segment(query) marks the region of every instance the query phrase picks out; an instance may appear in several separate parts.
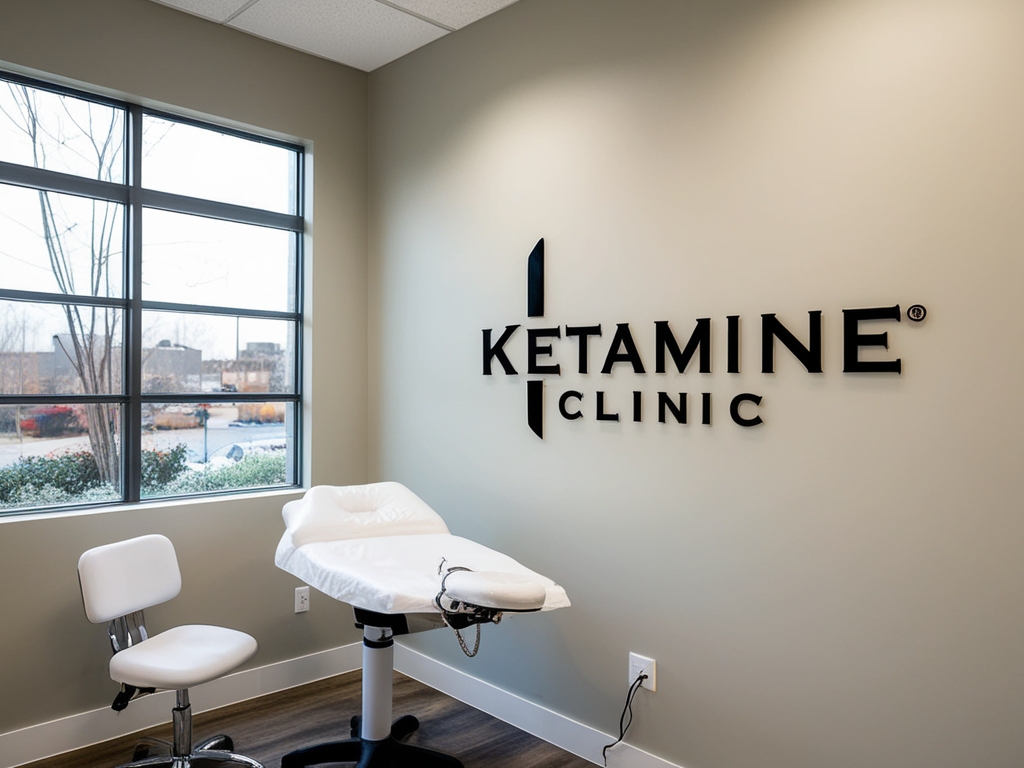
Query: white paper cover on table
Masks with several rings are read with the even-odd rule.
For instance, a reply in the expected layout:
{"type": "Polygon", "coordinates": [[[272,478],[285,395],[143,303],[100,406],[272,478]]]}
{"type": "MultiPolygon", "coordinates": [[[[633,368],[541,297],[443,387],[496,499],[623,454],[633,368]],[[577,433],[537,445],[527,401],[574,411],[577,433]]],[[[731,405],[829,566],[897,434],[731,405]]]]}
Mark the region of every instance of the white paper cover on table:
{"type": "MultiPolygon", "coordinates": [[[[390,482],[359,486],[336,487],[318,486],[309,490],[302,499],[288,503],[283,511],[286,527],[275,556],[276,565],[329,596],[367,610],[383,613],[425,613],[438,612],[433,602],[440,588],[439,567],[444,560],[444,567],[460,566],[476,571],[510,573],[510,588],[522,589],[522,577],[529,577],[543,585],[546,595],[542,611],[565,607],[570,604],[563,588],[507,556],[475,542],[450,534],[442,519],[429,506],[401,484],[390,482]]],[[[494,591],[501,597],[499,584],[494,591]]]]}

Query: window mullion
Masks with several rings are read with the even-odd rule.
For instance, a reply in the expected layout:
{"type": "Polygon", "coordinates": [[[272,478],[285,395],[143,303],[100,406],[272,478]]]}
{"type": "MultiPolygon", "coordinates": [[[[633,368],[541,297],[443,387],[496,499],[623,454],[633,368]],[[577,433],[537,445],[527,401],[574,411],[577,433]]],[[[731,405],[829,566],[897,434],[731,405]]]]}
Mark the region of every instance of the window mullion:
{"type": "Polygon", "coordinates": [[[301,319],[301,313],[297,312],[250,309],[243,308],[199,305],[160,301],[142,301],[142,309],[166,312],[186,312],[197,315],[218,315],[236,317],[285,320],[294,322],[301,319]]]}
{"type": "Polygon", "coordinates": [[[142,203],[142,107],[132,104],[129,109],[127,153],[129,188],[128,201],[126,263],[126,291],[130,304],[125,324],[126,332],[126,390],[130,398],[122,431],[124,479],[123,485],[126,502],[138,502],[141,496],[142,346],[142,203]]]}
{"type": "Polygon", "coordinates": [[[260,209],[161,191],[147,189],[142,191],[141,204],[148,208],[207,217],[227,221],[268,227],[290,231],[301,231],[303,224],[301,216],[260,209]]]}
{"type": "Polygon", "coordinates": [[[0,288],[0,299],[26,302],[52,304],[68,304],[94,307],[127,308],[128,304],[126,300],[114,297],[81,295],[77,294],[63,294],[51,292],[42,292],[0,288]]]}
{"type": "Polygon", "coordinates": [[[122,184],[74,175],[41,168],[0,161],[0,183],[85,197],[113,202],[126,202],[125,188],[122,184]]]}

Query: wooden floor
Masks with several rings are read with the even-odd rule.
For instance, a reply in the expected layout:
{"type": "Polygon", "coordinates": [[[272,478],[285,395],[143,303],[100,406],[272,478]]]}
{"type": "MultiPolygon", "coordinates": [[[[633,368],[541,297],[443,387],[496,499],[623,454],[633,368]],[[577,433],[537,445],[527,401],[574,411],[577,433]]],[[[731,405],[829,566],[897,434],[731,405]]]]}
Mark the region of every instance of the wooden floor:
{"type": "MultiPolygon", "coordinates": [[[[236,751],[262,762],[266,768],[279,768],[281,756],[295,749],[322,742],[348,738],[350,717],[360,711],[361,672],[353,672],[193,716],[193,730],[195,742],[219,733],[227,733],[234,739],[236,751]]],[[[420,720],[420,728],[405,741],[448,753],[460,759],[467,768],[589,768],[594,764],[557,748],[405,676],[395,672],[393,703],[394,717],[412,713],[420,720]]],[[[111,768],[131,760],[138,733],[28,764],[23,768],[111,768]]],[[[170,723],[141,733],[169,740],[170,723]]]]}

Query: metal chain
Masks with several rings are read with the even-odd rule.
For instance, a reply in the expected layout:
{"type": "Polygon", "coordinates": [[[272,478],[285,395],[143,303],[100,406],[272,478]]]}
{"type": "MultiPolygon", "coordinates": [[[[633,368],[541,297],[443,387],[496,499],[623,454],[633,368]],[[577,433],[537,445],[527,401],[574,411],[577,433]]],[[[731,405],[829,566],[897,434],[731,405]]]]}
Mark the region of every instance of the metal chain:
{"type": "MultiPolygon", "coordinates": [[[[461,571],[471,571],[471,569],[459,566],[453,566],[448,568],[442,577],[440,590],[434,599],[434,603],[445,622],[451,626],[449,616],[457,616],[472,613],[475,619],[474,625],[476,630],[474,646],[471,652],[459,629],[452,626],[461,648],[467,657],[471,658],[477,655],[479,650],[481,634],[481,621],[489,621],[497,625],[502,619],[502,612],[487,609],[483,609],[448,599],[454,611],[446,610],[442,602],[446,592],[446,580],[451,573],[461,571]]],[[[441,575],[447,560],[443,557],[438,567],[438,574],[441,575]]]]}
{"type": "Polygon", "coordinates": [[[472,652],[469,650],[460,630],[453,628],[461,648],[467,657],[473,658],[477,654],[480,646],[481,630],[481,626],[479,623],[474,625],[476,630],[475,641],[472,652]]]}

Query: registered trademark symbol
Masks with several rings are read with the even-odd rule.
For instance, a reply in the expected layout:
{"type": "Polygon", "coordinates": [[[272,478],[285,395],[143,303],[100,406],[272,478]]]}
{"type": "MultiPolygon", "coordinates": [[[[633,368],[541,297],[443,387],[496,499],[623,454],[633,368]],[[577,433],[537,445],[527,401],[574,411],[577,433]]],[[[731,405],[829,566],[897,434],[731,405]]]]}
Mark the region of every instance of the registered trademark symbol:
{"type": "Polygon", "coordinates": [[[927,312],[926,308],[922,305],[918,304],[914,304],[907,309],[907,317],[914,322],[921,322],[926,318],[927,312]]]}

